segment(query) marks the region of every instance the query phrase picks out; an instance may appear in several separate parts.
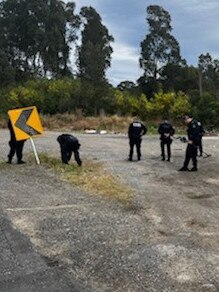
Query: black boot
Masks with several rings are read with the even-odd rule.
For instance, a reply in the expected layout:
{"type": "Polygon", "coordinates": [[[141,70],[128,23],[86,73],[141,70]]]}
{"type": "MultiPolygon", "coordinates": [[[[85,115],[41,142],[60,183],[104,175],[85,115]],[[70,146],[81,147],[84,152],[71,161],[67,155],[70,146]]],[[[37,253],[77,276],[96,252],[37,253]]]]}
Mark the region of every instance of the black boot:
{"type": "Polygon", "coordinates": [[[198,171],[197,167],[193,166],[195,167],[191,168],[190,172],[191,171],[193,172],[198,171]]]}
{"type": "Polygon", "coordinates": [[[183,167],[178,170],[179,171],[189,171],[189,169],[188,168],[183,166],[183,167]]]}
{"type": "Polygon", "coordinates": [[[24,160],[20,160],[16,163],[19,164],[25,164],[27,162],[22,161],[24,160]]]}

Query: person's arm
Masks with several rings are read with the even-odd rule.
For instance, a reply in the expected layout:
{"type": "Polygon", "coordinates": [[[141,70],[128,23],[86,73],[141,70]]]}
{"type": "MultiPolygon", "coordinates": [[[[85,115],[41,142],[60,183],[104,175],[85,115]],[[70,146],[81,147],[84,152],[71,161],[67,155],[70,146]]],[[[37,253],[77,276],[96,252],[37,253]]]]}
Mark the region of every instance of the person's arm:
{"type": "Polygon", "coordinates": [[[202,137],[205,133],[205,131],[202,125],[201,125],[200,129],[201,135],[202,137]]]}
{"type": "Polygon", "coordinates": [[[170,131],[171,136],[174,136],[175,132],[175,128],[171,126],[171,133],[170,131]]]}
{"type": "Polygon", "coordinates": [[[132,132],[132,124],[130,124],[128,131],[128,136],[130,139],[132,132]]]}
{"type": "Polygon", "coordinates": [[[162,125],[160,125],[158,131],[158,132],[160,135],[163,134],[162,127],[162,125]]]}
{"type": "Polygon", "coordinates": [[[147,127],[146,129],[145,125],[142,124],[142,127],[141,136],[145,135],[147,132],[147,127]]]}

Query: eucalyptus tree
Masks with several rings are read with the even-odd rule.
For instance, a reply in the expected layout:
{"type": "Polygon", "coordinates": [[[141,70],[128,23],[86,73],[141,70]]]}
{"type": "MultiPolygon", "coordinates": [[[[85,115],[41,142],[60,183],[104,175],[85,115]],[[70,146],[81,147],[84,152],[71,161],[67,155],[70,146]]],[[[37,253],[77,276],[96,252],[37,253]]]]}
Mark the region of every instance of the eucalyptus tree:
{"type": "Polygon", "coordinates": [[[81,45],[78,49],[78,64],[80,77],[90,81],[95,85],[106,81],[106,68],[110,67],[111,61],[111,55],[113,50],[110,44],[113,41],[113,37],[109,33],[107,28],[102,24],[102,20],[100,16],[93,7],[82,7],[80,14],[82,18],[83,26],[82,37],[82,41],[81,45]]]}
{"type": "Polygon", "coordinates": [[[181,60],[179,43],[171,33],[172,29],[171,24],[171,17],[168,11],[164,10],[161,6],[156,5],[152,5],[147,7],[147,20],[149,27],[149,32],[141,43],[141,51],[140,66],[144,71],[144,75],[146,79],[150,79],[157,80],[162,71],[163,67],[169,63],[178,64],[181,60]]]}

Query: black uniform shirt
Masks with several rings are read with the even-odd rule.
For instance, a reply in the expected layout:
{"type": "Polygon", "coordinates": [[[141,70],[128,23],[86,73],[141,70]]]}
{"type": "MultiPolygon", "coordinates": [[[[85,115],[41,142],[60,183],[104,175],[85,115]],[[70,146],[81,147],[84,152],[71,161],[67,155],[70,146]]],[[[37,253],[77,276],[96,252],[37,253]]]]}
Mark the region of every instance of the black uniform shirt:
{"type": "Polygon", "coordinates": [[[161,139],[166,139],[171,137],[169,136],[173,136],[175,133],[175,131],[171,124],[167,122],[163,122],[165,123],[162,123],[159,127],[158,131],[161,136],[161,139]]]}
{"type": "Polygon", "coordinates": [[[200,131],[199,126],[197,121],[193,119],[188,125],[187,134],[188,132],[188,139],[193,142],[194,145],[198,145],[199,143],[200,131]]]}
{"type": "Polygon", "coordinates": [[[69,149],[70,150],[74,151],[79,149],[80,147],[80,146],[79,142],[77,138],[69,134],[64,134],[60,135],[57,139],[57,140],[60,144],[60,145],[65,147],[69,149]]]}
{"type": "Polygon", "coordinates": [[[129,127],[128,134],[130,139],[137,139],[141,138],[141,136],[146,134],[147,130],[146,127],[140,122],[136,121],[132,123],[131,123],[129,127]]]}

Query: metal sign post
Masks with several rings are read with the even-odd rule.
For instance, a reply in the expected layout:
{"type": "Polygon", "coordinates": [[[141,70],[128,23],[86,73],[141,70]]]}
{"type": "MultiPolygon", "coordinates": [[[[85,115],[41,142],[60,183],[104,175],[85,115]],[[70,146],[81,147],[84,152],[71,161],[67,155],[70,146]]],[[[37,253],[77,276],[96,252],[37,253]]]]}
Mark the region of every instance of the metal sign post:
{"type": "Polygon", "coordinates": [[[36,159],[37,165],[40,165],[40,160],[35,146],[34,142],[32,138],[29,138],[31,142],[31,143],[34,153],[36,159]]]}

